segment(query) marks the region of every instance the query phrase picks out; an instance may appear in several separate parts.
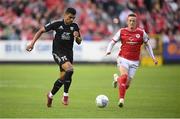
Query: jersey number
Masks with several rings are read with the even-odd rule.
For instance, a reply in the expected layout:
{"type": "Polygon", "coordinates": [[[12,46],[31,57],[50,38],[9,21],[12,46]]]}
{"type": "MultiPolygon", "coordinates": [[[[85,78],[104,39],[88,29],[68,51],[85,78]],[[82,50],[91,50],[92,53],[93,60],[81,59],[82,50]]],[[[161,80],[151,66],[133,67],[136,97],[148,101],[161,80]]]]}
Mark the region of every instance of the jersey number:
{"type": "Polygon", "coordinates": [[[61,58],[60,56],[60,61],[66,61],[67,59],[67,57],[66,56],[62,56],[61,58]]]}

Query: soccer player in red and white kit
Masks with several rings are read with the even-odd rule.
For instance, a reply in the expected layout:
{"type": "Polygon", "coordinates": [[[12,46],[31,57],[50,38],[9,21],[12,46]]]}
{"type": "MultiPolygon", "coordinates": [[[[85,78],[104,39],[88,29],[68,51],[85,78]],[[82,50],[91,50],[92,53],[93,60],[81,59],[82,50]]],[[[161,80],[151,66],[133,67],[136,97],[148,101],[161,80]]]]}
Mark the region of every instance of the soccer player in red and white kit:
{"type": "Polygon", "coordinates": [[[120,72],[120,76],[119,76],[116,74],[114,74],[114,78],[113,83],[114,88],[116,88],[118,83],[119,93],[119,100],[118,105],[119,107],[123,107],[124,103],[124,99],[125,97],[126,91],[130,85],[130,83],[139,65],[139,61],[141,45],[144,43],[145,45],[145,47],[152,59],[155,65],[156,64],[158,63],[155,57],[154,56],[152,48],[149,42],[149,39],[147,33],[141,28],[137,27],[137,18],[136,14],[132,13],[128,15],[127,22],[127,27],[119,29],[119,30],[114,36],[111,41],[108,45],[106,52],[106,56],[107,55],[111,54],[111,51],[116,42],[120,41],[121,43],[122,44],[120,49],[121,49],[118,55],[117,61],[117,65],[120,72]]]}

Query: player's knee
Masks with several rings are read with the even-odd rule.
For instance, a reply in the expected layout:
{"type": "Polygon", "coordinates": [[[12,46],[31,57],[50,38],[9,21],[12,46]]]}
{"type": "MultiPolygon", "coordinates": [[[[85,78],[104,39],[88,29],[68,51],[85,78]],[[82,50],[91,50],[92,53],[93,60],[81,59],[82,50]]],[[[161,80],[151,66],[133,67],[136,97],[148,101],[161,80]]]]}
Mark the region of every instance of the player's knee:
{"type": "Polygon", "coordinates": [[[66,74],[68,71],[69,73],[73,73],[73,67],[71,66],[69,66],[64,69],[66,74]]]}
{"type": "Polygon", "coordinates": [[[121,77],[127,80],[128,78],[128,74],[126,73],[124,74],[122,74],[121,77]]]}
{"type": "Polygon", "coordinates": [[[69,62],[64,62],[66,63],[62,64],[62,68],[66,71],[71,70],[73,70],[73,65],[69,62]]]}
{"type": "Polygon", "coordinates": [[[121,76],[128,77],[128,73],[122,73],[121,76]]]}
{"type": "Polygon", "coordinates": [[[123,75],[127,78],[128,78],[128,74],[126,73],[123,75]]]}

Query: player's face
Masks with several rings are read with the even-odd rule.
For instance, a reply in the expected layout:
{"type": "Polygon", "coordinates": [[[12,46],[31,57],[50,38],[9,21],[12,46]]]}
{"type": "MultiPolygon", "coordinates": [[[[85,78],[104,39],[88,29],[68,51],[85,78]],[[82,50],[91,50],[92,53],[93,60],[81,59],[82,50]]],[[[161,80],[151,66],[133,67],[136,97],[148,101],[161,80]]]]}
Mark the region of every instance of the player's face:
{"type": "Polygon", "coordinates": [[[65,14],[64,16],[64,20],[65,24],[70,25],[68,24],[72,24],[75,18],[75,15],[74,15],[70,13],[69,14],[65,14]]]}
{"type": "Polygon", "coordinates": [[[134,30],[136,28],[137,22],[137,18],[132,16],[129,16],[128,19],[127,24],[129,29],[134,30]]]}

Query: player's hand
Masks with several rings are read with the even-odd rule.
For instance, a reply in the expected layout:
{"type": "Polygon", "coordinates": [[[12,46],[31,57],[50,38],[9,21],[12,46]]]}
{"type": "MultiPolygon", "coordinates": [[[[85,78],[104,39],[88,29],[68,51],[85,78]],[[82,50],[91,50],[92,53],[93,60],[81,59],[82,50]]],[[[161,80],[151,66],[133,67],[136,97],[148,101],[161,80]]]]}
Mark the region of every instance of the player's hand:
{"type": "Polygon", "coordinates": [[[79,37],[79,32],[78,31],[74,31],[74,33],[73,34],[75,38],[79,37]]]}
{"type": "Polygon", "coordinates": [[[153,59],[154,64],[157,65],[158,63],[159,62],[155,59],[153,59]]]}
{"type": "Polygon", "coordinates": [[[33,50],[34,45],[32,44],[28,45],[27,44],[26,50],[30,52],[31,51],[33,50]]]}
{"type": "Polygon", "coordinates": [[[82,40],[81,37],[76,37],[76,41],[79,45],[80,44],[82,40]]]}
{"type": "Polygon", "coordinates": [[[81,36],[80,38],[79,36],[79,32],[78,31],[74,31],[73,36],[74,34],[75,41],[76,39],[77,44],[80,44],[82,40],[81,36]]]}

